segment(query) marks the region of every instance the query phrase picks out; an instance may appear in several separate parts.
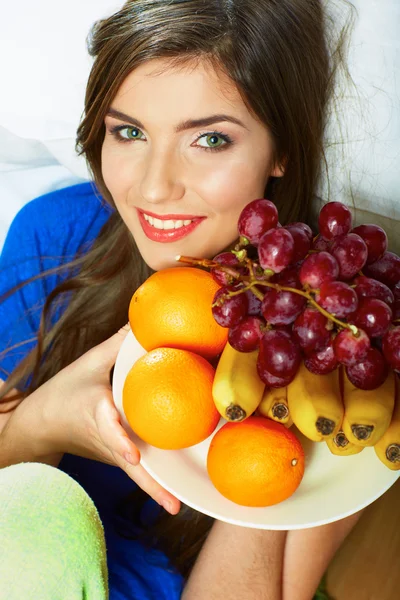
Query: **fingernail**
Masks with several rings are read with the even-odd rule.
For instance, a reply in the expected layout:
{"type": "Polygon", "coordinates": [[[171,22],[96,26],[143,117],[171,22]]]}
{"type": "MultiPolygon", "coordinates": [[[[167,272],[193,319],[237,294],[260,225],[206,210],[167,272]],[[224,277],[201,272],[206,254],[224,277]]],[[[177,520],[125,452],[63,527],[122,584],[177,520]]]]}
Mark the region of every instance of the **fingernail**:
{"type": "Polygon", "coordinates": [[[125,453],[124,456],[125,460],[130,464],[134,466],[138,466],[137,465],[139,461],[135,461],[133,455],[130,453],[125,453]]]}
{"type": "Polygon", "coordinates": [[[167,500],[163,500],[161,504],[162,504],[163,508],[168,512],[172,514],[172,508],[173,510],[172,504],[171,502],[167,500]]]}

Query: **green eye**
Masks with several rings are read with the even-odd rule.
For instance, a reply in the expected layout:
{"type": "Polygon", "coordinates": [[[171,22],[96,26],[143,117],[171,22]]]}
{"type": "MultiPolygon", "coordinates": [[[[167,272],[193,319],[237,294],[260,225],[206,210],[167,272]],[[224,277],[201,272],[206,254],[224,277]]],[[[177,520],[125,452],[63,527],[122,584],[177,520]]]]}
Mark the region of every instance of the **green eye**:
{"type": "Polygon", "coordinates": [[[207,145],[208,143],[209,147],[215,147],[213,148],[223,145],[224,141],[220,136],[216,135],[210,135],[206,137],[207,145]]]}
{"type": "Polygon", "coordinates": [[[222,146],[226,143],[226,139],[225,141],[222,136],[221,136],[214,133],[213,134],[209,134],[202,136],[199,140],[199,145],[204,148],[218,148],[222,146]]]}
{"type": "Polygon", "coordinates": [[[130,128],[125,128],[121,133],[123,137],[126,137],[126,139],[141,139],[143,135],[143,134],[140,130],[135,127],[128,127],[130,128]]]}

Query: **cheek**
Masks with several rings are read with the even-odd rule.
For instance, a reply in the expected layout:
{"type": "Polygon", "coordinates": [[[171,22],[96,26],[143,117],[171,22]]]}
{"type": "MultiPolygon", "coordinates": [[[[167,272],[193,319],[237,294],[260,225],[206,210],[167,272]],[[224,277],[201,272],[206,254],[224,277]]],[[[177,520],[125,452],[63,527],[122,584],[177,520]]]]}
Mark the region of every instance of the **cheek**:
{"type": "Polygon", "coordinates": [[[102,164],[101,166],[103,179],[107,187],[114,199],[118,201],[118,196],[122,194],[127,190],[131,188],[134,183],[134,176],[138,171],[132,164],[132,158],[128,158],[125,154],[104,144],[102,151],[102,164]]]}
{"type": "Polygon", "coordinates": [[[216,168],[207,172],[207,177],[203,177],[198,183],[198,193],[209,206],[216,212],[235,212],[242,209],[246,204],[255,199],[263,196],[268,178],[268,170],[265,165],[258,165],[246,160],[238,162],[221,169],[216,168]]]}

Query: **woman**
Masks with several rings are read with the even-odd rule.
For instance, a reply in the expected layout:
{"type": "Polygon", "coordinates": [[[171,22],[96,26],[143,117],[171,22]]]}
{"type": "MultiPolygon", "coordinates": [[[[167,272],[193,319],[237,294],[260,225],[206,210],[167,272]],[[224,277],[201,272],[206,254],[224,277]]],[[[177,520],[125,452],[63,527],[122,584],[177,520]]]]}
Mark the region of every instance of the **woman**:
{"type": "Polygon", "coordinates": [[[307,218],[323,160],[323,137],[328,104],[332,97],[335,71],[340,62],[344,33],[331,48],[328,43],[329,22],[318,0],[131,0],[116,14],[94,26],[89,43],[94,62],[87,89],[84,118],[78,131],[78,149],[86,156],[96,186],[80,185],[37,199],[24,208],[12,224],[2,256],[0,321],[4,324],[1,340],[2,400],[0,452],[3,475],[19,499],[6,523],[19,523],[4,569],[8,577],[7,598],[24,596],[24,588],[31,598],[107,598],[107,579],[111,598],[211,598],[308,600],[313,596],[324,569],[358,516],[332,525],[302,532],[274,532],[251,530],[216,522],[181,507],[177,499],[157,484],[141,467],[139,453],[121,427],[110,390],[110,374],[126,331],[127,310],[132,293],[152,272],[175,264],[176,254],[212,257],[236,241],[238,216],[247,202],[267,194],[278,206],[281,223],[307,218]],[[58,466],[80,483],[95,503],[105,530],[108,559],[108,577],[104,561],[104,542],[97,513],[86,493],[73,480],[48,466],[58,466]],[[31,507],[29,526],[25,527],[27,496],[31,507]],[[47,513],[45,542],[42,535],[44,509],[47,513]],[[63,580],[62,589],[53,582],[54,573],[63,580]],[[18,576],[20,563],[24,563],[25,581],[18,576]],[[150,503],[133,482],[156,501],[150,503]],[[46,560],[33,564],[36,552],[46,560]],[[27,552],[28,538],[36,551],[27,552]],[[156,512],[157,502],[167,513],[156,512]]]}

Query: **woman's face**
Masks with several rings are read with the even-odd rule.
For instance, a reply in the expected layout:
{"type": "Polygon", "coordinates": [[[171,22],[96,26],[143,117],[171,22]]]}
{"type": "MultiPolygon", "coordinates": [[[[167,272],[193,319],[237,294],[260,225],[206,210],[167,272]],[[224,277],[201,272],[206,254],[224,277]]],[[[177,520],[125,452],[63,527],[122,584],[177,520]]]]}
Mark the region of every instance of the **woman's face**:
{"type": "Polygon", "coordinates": [[[254,199],[262,197],[269,177],[283,174],[272,163],[273,145],[269,131],[248,110],[234,84],[225,74],[218,73],[205,64],[201,64],[172,69],[161,59],[148,62],[133,71],[125,80],[114,99],[105,121],[106,133],[102,150],[102,171],[105,183],[113,198],[120,214],[133,236],[145,262],[154,270],[179,265],[175,260],[177,254],[211,258],[237,239],[237,220],[244,206],[254,199]]]}

